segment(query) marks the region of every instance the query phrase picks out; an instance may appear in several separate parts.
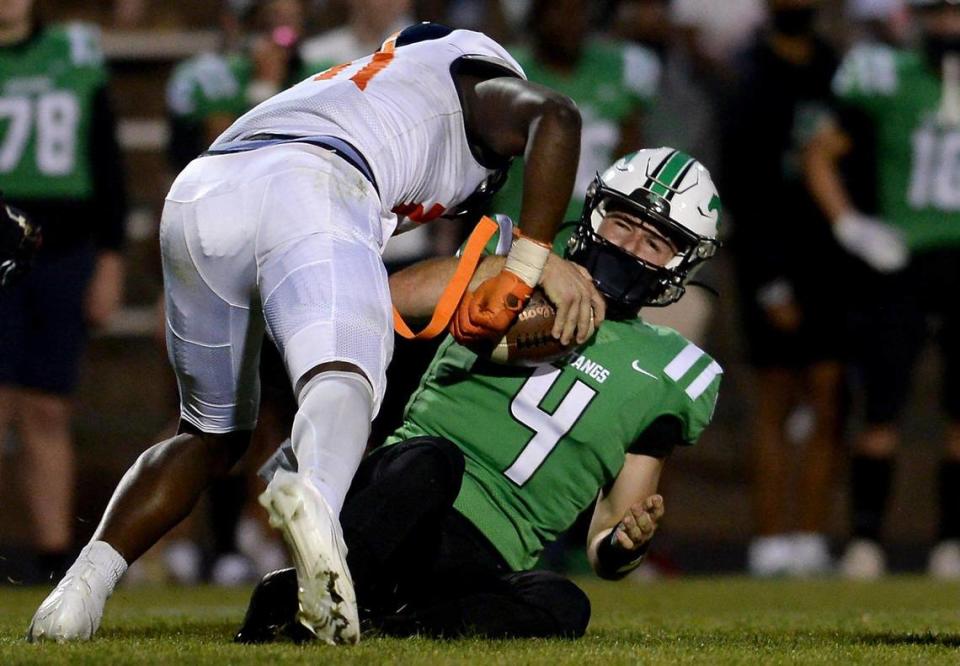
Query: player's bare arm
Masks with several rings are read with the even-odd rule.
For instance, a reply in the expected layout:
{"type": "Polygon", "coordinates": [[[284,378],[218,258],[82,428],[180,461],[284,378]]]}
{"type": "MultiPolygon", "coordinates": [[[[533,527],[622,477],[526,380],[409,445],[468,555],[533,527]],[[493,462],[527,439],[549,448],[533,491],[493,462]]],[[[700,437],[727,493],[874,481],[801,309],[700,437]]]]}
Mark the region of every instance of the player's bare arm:
{"type": "Polygon", "coordinates": [[[902,269],[908,261],[908,251],[901,233],[882,221],[861,213],[853,204],[839,168],[839,160],[853,149],[851,138],[833,121],[824,122],[807,147],[804,159],[804,171],[811,194],[831,223],[832,230],[838,242],[850,253],[860,258],[877,271],[890,272],[902,269]]]}
{"type": "MultiPolygon", "coordinates": [[[[404,318],[416,321],[429,319],[445,287],[452,278],[457,266],[457,259],[451,257],[427,259],[390,275],[390,287],[393,304],[404,318]]],[[[552,253],[546,263],[541,281],[550,281],[554,284],[558,302],[567,303],[586,300],[592,304],[598,320],[603,321],[606,306],[602,298],[596,293],[597,300],[594,304],[595,288],[586,271],[582,266],[566,260],[552,253]]],[[[478,266],[469,286],[471,290],[476,288],[484,281],[498,274],[505,265],[505,257],[489,256],[484,258],[478,266]]],[[[557,316],[553,335],[567,345],[573,337],[574,327],[570,322],[557,316]]],[[[590,321],[589,312],[583,329],[592,335],[595,323],[590,321]]]]}
{"type": "MultiPolygon", "coordinates": [[[[438,303],[442,293],[456,271],[458,259],[454,257],[440,257],[423,260],[390,275],[389,280],[392,301],[398,312],[406,319],[414,321],[429,319],[438,303]]],[[[505,264],[505,257],[497,256],[486,256],[478,265],[468,288],[473,290],[481,283],[499,273],[505,264]]]]}
{"type": "Polygon", "coordinates": [[[839,160],[849,153],[852,147],[850,138],[835,122],[829,121],[822,124],[807,146],[804,157],[804,171],[807,182],[813,197],[830,220],[837,219],[840,215],[854,209],[839,169],[839,160]]]}
{"type": "Polygon", "coordinates": [[[619,579],[639,564],[665,510],[663,498],[656,491],[665,460],[645,455],[627,454],[624,466],[609,490],[602,491],[597,501],[588,532],[587,555],[593,569],[602,578],[619,579]]]}
{"type": "Polygon", "coordinates": [[[89,285],[85,302],[85,311],[88,323],[96,329],[105,326],[122,305],[125,268],[123,256],[120,252],[113,250],[103,250],[98,254],[94,274],[89,285]]]}
{"type": "Polygon", "coordinates": [[[543,86],[513,77],[501,77],[483,80],[473,76],[464,76],[459,79],[467,131],[496,155],[506,158],[523,156],[525,165],[520,225],[526,235],[542,242],[551,242],[564,214],[572,192],[579,158],[581,118],[574,102],[567,97],[543,86]]]}
{"type": "MultiPolygon", "coordinates": [[[[473,75],[461,75],[457,80],[463,102],[465,122],[468,134],[485,149],[502,158],[524,156],[525,166],[520,224],[524,234],[511,252],[516,257],[507,263],[505,271],[517,273],[529,287],[540,285],[558,309],[556,336],[568,341],[576,335],[578,343],[587,340],[604,316],[602,299],[586,276],[572,271],[552,272],[544,276],[543,269],[550,243],[561,221],[573,187],[579,155],[581,118],[575,104],[567,97],[540,85],[512,77],[483,78],[473,75]]],[[[472,331],[467,320],[465,330],[454,326],[454,334],[465,340],[484,336],[482,329],[472,331]]],[[[478,304],[486,303],[494,282],[478,290],[478,304]]],[[[512,320],[501,316],[501,329],[512,320]]]]}

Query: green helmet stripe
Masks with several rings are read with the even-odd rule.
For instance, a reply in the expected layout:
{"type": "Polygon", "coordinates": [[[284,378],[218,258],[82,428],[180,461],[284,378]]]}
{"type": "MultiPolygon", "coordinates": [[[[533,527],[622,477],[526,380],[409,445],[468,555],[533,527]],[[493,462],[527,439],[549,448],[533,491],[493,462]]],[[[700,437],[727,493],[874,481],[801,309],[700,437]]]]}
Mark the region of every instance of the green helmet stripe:
{"type": "Polygon", "coordinates": [[[652,192],[661,196],[667,196],[673,188],[675,188],[686,174],[685,168],[689,163],[693,162],[693,158],[682,152],[676,151],[666,163],[660,168],[655,176],[655,181],[649,189],[652,192]]]}
{"type": "Polygon", "coordinates": [[[666,197],[668,201],[672,199],[679,189],[686,175],[692,170],[696,163],[695,159],[690,159],[670,186],[671,188],[666,197]]]}
{"type": "Polygon", "coordinates": [[[679,151],[675,150],[671,150],[668,154],[656,167],[653,171],[649,173],[646,183],[644,185],[644,189],[650,190],[654,185],[660,173],[670,161],[679,151]]]}

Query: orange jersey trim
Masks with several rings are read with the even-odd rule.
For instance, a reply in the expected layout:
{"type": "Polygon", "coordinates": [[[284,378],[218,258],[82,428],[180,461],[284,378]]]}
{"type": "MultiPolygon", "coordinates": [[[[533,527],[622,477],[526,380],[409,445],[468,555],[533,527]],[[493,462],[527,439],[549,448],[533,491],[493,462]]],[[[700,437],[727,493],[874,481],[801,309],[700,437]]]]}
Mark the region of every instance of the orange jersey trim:
{"type": "Polygon", "coordinates": [[[350,80],[354,82],[362,92],[373,77],[388,66],[393,59],[395,54],[395,43],[400,32],[396,32],[382,44],[381,48],[373,55],[371,61],[360,70],[353,75],[350,80]]]}
{"type": "Polygon", "coordinates": [[[350,66],[350,62],[346,63],[343,63],[329,68],[314,77],[314,81],[323,80],[327,80],[333,78],[343,70],[350,66]]]}

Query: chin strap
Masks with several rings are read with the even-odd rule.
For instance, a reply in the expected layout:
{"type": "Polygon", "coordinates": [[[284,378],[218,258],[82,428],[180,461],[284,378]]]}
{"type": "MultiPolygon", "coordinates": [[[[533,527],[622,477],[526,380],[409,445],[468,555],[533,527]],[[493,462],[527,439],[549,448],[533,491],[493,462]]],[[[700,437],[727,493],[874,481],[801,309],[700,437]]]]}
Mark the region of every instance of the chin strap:
{"type": "Polygon", "coordinates": [[[424,329],[415,334],[394,306],[394,327],[396,332],[404,338],[414,340],[424,340],[433,338],[445,331],[470,282],[483,255],[487,242],[499,229],[498,224],[485,215],[480,220],[472,232],[461,255],[456,271],[441,296],[430,321],[424,329]]]}

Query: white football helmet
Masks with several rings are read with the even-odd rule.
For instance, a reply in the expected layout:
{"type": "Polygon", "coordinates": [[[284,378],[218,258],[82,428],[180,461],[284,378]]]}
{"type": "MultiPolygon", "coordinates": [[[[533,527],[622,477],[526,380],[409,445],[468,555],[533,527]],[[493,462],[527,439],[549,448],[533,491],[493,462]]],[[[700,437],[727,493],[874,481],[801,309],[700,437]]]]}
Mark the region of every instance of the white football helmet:
{"type": "Polygon", "coordinates": [[[707,169],[695,159],[681,151],[670,148],[641,150],[621,158],[596,179],[588,189],[580,222],[568,245],[568,258],[584,266],[591,274],[598,289],[621,316],[633,316],[642,306],[663,306],[677,301],[684,293],[686,284],[697,267],[715,254],[720,244],[717,237],[721,210],[719,194],[707,169]],[[664,267],[653,265],[605,240],[596,232],[609,208],[617,208],[642,219],[675,243],[679,253],[664,267]]]}

